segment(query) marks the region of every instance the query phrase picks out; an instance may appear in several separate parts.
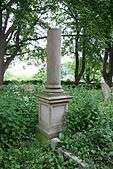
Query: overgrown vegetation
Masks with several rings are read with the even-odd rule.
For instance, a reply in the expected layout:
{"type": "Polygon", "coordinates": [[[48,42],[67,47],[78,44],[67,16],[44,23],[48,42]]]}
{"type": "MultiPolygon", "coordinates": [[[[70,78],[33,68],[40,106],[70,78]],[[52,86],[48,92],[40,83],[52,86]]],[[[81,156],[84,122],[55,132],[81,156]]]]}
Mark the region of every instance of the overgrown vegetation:
{"type": "Polygon", "coordinates": [[[36,85],[26,84],[22,85],[16,84],[12,84],[10,85],[4,86],[0,91],[0,146],[0,168],[3,169],[50,169],[59,168],[57,169],[64,168],[76,168],[75,164],[71,161],[65,160],[64,157],[57,154],[51,151],[49,147],[46,145],[41,145],[36,137],[36,126],[38,123],[38,102],[37,97],[40,93],[42,89],[41,85],[40,84],[36,85]]]}
{"type": "MultiPolygon", "coordinates": [[[[0,168],[3,169],[42,169],[58,169],[75,169],[78,167],[71,161],[66,159],[62,156],[54,152],[46,145],[41,145],[38,140],[36,136],[36,126],[38,122],[38,102],[37,97],[42,90],[42,86],[39,84],[35,85],[27,84],[21,84],[21,85],[17,83],[5,86],[0,91],[0,131],[0,168]]],[[[113,169],[113,107],[111,103],[104,103],[101,94],[99,90],[93,89],[88,90],[87,88],[83,87],[71,87],[64,85],[65,90],[68,94],[73,95],[73,99],[70,105],[69,110],[65,117],[65,123],[63,132],[59,136],[64,146],[75,154],[88,163],[90,169],[113,169]]]]}
{"type": "Polygon", "coordinates": [[[71,89],[72,88],[68,89],[68,90],[73,97],[73,101],[70,105],[70,109],[65,118],[65,129],[63,133],[61,133],[60,137],[65,145],[66,149],[70,150],[78,156],[85,160],[89,165],[90,167],[88,168],[97,169],[108,169],[106,168],[111,169],[113,168],[113,109],[112,102],[108,103],[104,103],[100,92],[96,90],[86,90],[85,88],[81,88],[71,89]]]}

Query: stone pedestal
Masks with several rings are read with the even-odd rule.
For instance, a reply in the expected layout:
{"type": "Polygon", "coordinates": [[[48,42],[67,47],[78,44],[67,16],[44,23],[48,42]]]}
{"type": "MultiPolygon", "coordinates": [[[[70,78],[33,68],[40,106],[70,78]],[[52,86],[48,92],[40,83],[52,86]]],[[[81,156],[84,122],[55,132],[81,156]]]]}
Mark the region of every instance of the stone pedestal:
{"type": "Polygon", "coordinates": [[[62,130],[64,115],[67,109],[68,105],[68,103],[71,98],[70,96],[66,96],[63,91],[61,84],[60,76],[61,72],[61,58],[60,54],[61,38],[61,30],[56,28],[48,31],[47,40],[47,49],[48,53],[47,58],[47,82],[44,91],[43,95],[39,97],[40,106],[39,117],[39,123],[38,130],[40,133],[40,135],[46,136],[47,139],[49,139],[57,136],[59,132],[63,131],[62,130]]]}
{"type": "Polygon", "coordinates": [[[68,106],[68,103],[71,97],[69,96],[57,96],[53,97],[41,97],[39,98],[40,102],[40,106],[39,119],[39,126],[40,132],[41,132],[49,139],[57,136],[60,131],[62,131],[63,124],[64,114],[67,110],[68,106]]]}

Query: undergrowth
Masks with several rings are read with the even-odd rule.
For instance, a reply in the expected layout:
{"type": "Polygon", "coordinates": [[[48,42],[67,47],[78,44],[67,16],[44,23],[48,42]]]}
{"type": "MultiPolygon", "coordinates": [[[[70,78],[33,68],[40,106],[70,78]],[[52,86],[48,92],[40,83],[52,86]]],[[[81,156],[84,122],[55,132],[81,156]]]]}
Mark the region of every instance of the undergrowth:
{"type": "MultiPolygon", "coordinates": [[[[52,151],[49,146],[40,144],[36,137],[36,126],[38,123],[38,96],[41,94],[42,88],[41,84],[34,85],[28,84],[11,84],[4,87],[0,89],[0,169],[78,169],[75,163],[70,160],[66,159],[62,156],[52,151]]],[[[59,136],[65,148],[70,151],[77,156],[85,161],[88,165],[90,169],[113,169],[113,107],[112,102],[104,102],[101,94],[100,90],[91,89],[89,90],[84,87],[75,87],[77,88],[68,87],[64,86],[66,93],[73,96],[73,98],[69,105],[69,111],[66,113],[64,123],[64,128],[62,132],[59,136]]]]}

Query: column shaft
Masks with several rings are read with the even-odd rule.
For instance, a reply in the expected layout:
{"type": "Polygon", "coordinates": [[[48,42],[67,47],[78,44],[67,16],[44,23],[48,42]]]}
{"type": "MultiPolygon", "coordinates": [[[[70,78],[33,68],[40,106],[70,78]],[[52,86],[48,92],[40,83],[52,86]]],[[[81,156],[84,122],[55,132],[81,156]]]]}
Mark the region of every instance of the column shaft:
{"type": "Polygon", "coordinates": [[[47,51],[48,55],[47,56],[47,82],[46,89],[60,89],[61,87],[61,82],[60,78],[61,70],[61,55],[60,51],[61,45],[61,30],[56,28],[55,28],[53,29],[52,29],[48,31],[47,42],[47,51]]]}

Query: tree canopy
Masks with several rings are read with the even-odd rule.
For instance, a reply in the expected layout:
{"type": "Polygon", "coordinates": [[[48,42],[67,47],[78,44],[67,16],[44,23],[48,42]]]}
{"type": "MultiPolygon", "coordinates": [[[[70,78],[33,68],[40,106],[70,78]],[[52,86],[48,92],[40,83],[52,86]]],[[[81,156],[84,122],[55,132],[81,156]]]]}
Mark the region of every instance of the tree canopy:
{"type": "Polygon", "coordinates": [[[5,72],[11,62],[19,53],[20,52],[22,56],[22,51],[26,52],[26,48],[28,53],[28,45],[37,40],[40,39],[40,32],[38,32],[39,26],[42,28],[47,29],[49,26],[47,22],[46,24],[42,18],[46,13],[49,9],[54,10],[55,6],[55,1],[48,1],[32,0],[1,0],[0,3],[0,52],[0,82],[2,85],[4,74],[5,72]]]}

